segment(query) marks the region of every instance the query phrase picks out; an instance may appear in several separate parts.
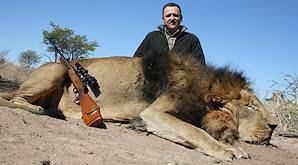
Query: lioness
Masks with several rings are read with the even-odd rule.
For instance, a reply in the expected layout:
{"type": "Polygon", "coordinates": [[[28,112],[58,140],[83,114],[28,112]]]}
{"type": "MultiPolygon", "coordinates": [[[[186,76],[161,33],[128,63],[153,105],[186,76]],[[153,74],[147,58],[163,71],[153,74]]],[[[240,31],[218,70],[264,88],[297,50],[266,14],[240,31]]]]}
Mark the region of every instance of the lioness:
{"type": "MultiPolygon", "coordinates": [[[[249,154],[239,147],[232,146],[234,140],[239,138],[243,141],[258,144],[269,143],[273,129],[276,127],[276,123],[252,91],[246,78],[240,73],[232,70],[227,67],[217,68],[210,66],[202,66],[194,62],[192,58],[186,55],[172,53],[163,55],[156,55],[152,53],[142,58],[116,57],[75,61],[89,70],[90,74],[96,77],[101,87],[102,94],[98,98],[94,98],[100,107],[105,121],[122,122],[130,122],[133,127],[140,129],[214,157],[219,159],[230,160],[242,158],[249,158],[249,154]]],[[[59,63],[49,63],[35,70],[13,95],[2,94],[1,105],[21,108],[37,113],[41,111],[48,112],[59,109],[65,117],[81,118],[81,111],[79,106],[74,102],[75,96],[64,66],[59,63]]]]}

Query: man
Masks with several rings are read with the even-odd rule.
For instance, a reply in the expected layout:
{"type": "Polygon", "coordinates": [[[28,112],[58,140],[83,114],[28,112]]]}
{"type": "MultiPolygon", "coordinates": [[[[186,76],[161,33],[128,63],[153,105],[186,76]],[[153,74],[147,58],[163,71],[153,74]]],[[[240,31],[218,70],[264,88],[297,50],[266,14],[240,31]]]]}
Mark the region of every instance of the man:
{"type": "Polygon", "coordinates": [[[186,27],[181,25],[182,17],[181,9],[179,5],[175,3],[169,3],[163,6],[162,17],[164,24],[158,27],[158,31],[149,32],[136,51],[133,57],[141,57],[147,53],[150,52],[160,53],[172,51],[175,52],[192,55],[197,61],[204,65],[205,65],[205,60],[202,48],[199,39],[193,34],[186,32],[186,27]]]}

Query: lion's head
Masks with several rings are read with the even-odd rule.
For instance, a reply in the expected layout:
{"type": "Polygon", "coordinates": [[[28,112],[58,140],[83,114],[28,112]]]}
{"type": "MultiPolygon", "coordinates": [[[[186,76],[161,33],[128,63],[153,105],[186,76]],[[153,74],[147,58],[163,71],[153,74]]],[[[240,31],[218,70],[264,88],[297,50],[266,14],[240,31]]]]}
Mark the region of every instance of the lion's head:
{"type": "Polygon", "coordinates": [[[271,137],[273,131],[277,126],[277,124],[275,118],[270,114],[269,113],[264,106],[259,100],[251,91],[245,90],[241,90],[240,95],[241,93],[241,99],[237,101],[239,105],[238,111],[239,115],[239,127],[238,125],[239,138],[243,141],[256,144],[268,144],[271,137]]]}
{"type": "Polygon", "coordinates": [[[190,57],[185,55],[170,53],[170,55],[153,56],[144,58],[143,62],[145,69],[145,77],[149,85],[145,89],[145,94],[150,94],[151,98],[158,97],[158,95],[166,91],[175,101],[177,105],[177,110],[171,113],[176,116],[185,121],[202,128],[216,139],[225,143],[233,143],[235,139],[239,138],[243,141],[251,143],[260,144],[268,143],[271,137],[272,132],[277,125],[274,120],[250,88],[250,84],[246,77],[242,73],[232,69],[227,66],[223,67],[205,66],[198,64],[190,57]]]}
{"type": "Polygon", "coordinates": [[[270,115],[267,110],[261,102],[255,95],[251,89],[247,87],[250,84],[242,83],[242,85],[237,84],[231,85],[233,83],[238,82],[234,80],[235,81],[230,82],[226,81],[224,83],[220,83],[225,89],[234,88],[227,94],[223,93],[218,90],[216,95],[211,96],[207,94],[208,97],[211,97],[209,103],[207,113],[202,119],[202,128],[204,129],[215,138],[225,143],[233,143],[235,139],[239,139],[246,142],[254,144],[269,144],[273,130],[275,129],[277,125],[274,117],[270,115]],[[236,96],[228,98],[225,96],[236,96]]]}

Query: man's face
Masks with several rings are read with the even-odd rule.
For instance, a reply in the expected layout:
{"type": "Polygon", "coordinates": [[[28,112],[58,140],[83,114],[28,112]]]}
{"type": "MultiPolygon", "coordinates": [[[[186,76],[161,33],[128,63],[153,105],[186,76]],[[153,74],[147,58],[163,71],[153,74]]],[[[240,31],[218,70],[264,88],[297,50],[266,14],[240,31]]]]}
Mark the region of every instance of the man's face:
{"type": "Polygon", "coordinates": [[[165,8],[163,12],[163,16],[162,18],[164,22],[164,24],[169,31],[172,32],[176,31],[180,25],[180,24],[182,20],[182,18],[179,8],[175,6],[169,6],[165,8]]]}

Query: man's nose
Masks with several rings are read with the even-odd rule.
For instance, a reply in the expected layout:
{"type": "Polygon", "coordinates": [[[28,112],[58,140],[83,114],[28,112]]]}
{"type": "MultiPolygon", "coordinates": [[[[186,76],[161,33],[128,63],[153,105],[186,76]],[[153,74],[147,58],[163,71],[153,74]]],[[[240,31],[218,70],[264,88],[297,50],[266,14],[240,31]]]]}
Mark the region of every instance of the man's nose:
{"type": "Polygon", "coordinates": [[[174,20],[175,19],[174,14],[171,14],[170,16],[170,20],[174,20]]]}
{"type": "Polygon", "coordinates": [[[174,20],[174,15],[172,13],[170,16],[170,20],[174,20]]]}

